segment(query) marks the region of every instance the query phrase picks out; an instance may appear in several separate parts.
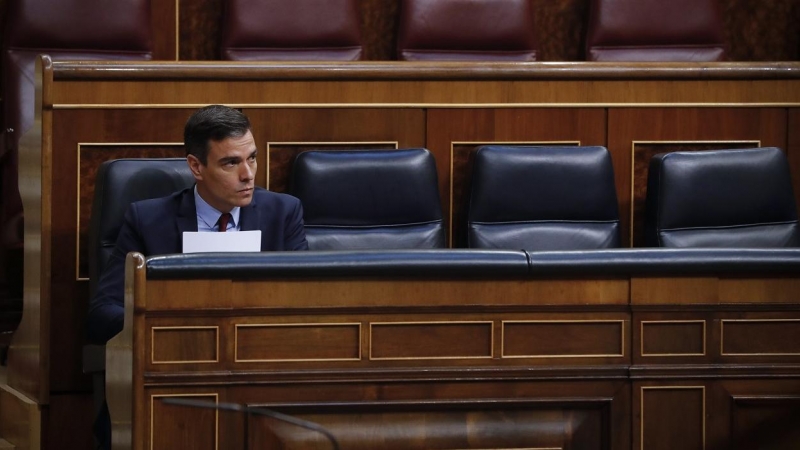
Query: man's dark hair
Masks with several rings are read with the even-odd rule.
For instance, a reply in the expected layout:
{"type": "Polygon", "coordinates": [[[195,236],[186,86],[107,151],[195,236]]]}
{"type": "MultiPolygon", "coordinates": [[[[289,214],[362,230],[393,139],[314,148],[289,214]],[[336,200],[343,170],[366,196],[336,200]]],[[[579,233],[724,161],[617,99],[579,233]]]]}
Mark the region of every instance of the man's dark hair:
{"type": "Polygon", "coordinates": [[[237,138],[245,135],[251,128],[249,119],[238,110],[221,105],[210,105],[196,111],[187,121],[184,131],[184,143],[186,155],[194,155],[203,165],[207,165],[207,156],[211,141],[219,141],[229,138],[237,138]]]}

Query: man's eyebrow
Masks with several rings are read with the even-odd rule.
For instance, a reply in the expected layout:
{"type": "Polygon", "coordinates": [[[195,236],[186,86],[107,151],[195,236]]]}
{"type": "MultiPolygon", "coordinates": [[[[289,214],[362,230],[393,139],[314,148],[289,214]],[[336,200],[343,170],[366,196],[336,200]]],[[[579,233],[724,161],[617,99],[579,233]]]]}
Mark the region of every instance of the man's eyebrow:
{"type": "Polygon", "coordinates": [[[255,149],[249,156],[249,158],[256,157],[258,152],[258,149],[255,149]]]}

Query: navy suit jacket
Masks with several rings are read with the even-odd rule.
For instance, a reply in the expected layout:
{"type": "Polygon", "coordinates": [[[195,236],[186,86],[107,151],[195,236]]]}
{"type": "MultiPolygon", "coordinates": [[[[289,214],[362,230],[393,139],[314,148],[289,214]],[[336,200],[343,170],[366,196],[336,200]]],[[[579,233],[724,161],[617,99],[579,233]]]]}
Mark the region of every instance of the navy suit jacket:
{"type": "MultiPolygon", "coordinates": [[[[90,340],[101,343],[107,341],[122,330],[124,313],[123,295],[124,291],[124,269],[126,254],[134,251],[149,256],[182,252],[182,233],[186,231],[197,231],[197,220],[193,188],[189,188],[166,197],[135,202],[128,208],[114,249],[98,282],[96,292],[90,303],[87,328],[90,340]]],[[[303,210],[299,200],[288,195],[275,193],[256,187],[251,204],[241,208],[239,221],[241,231],[261,230],[261,251],[308,250],[303,225],[303,210]]]]}

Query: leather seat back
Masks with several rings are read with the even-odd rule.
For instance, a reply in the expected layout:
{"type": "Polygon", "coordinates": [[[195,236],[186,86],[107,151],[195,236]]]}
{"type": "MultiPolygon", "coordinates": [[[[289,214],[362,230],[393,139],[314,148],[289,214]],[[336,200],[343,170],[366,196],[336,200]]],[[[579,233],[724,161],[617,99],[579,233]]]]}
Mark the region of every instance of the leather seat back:
{"type": "Polygon", "coordinates": [[[475,150],[471,191],[469,196],[467,232],[468,246],[474,248],[522,249],[530,251],[596,249],[619,247],[620,243],[618,209],[613,170],[609,153],[604,147],[552,147],[484,146],[475,150]]]}
{"type": "Polygon", "coordinates": [[[536,61],[536,43],[532,0],[403,0],[401,6],[398,40],[397,58],[401,60],[506,61],[536,61]]]}
{"type": "Polygon", "coordinates": [[[97,173],[89,233],[89,259],[90,291],[93,296],[96,283],[113,251],[126,211],[131,203],[142,200],[166,196],[194,185],[195,180],[189,168],[185,158],[170,158],[156,159],[142,158],[140,159],[122,159],[107,161],[101,164],[97,173]]]}
{"type": "Polygon", "coordinates": [[[310,151],[299,154],[294,163],[291,193],[303,202],[306,235],[310,250],[378,249],[421,249],[446,247],[435,162],[427,149],[406,149],[402,150],[324,151],[310,151]]]}
{"type": "Polygon", "coordinates": [[[295,60],[349,61],[361,59],[362,49],[357,0],[226,0],[223,18],[221,50],[222,58],[230,60],[270,60],[274,61],[295,60]]]}
{"type": "Polygon", "coordinates": [[[592,61],[721,61],[725,59],[725,50],[722,18],[718,0],[591,0],[586,45],[586,59],[592,61]]]}
{"type": "Polygon", "coordinates": [[[685,152],[676,152],[656,155],[651,161],[648,174],[645,233],[647,246],[674,247],[800,247],[800,231],[787,158],[779,148],[685,152]]]}

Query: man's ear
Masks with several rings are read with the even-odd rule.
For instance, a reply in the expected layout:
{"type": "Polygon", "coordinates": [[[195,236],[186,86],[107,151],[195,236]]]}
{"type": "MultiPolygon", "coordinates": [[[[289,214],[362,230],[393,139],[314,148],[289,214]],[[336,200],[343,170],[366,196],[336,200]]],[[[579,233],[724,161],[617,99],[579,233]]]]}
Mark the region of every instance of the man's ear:
{"type": "Polygon", "coordinates": [[[201,169],[203,165],[195,155],[188,154],[187,157],[187,163],[194,177],[198,181],[202,181],[202,171],[201,169]]]}

